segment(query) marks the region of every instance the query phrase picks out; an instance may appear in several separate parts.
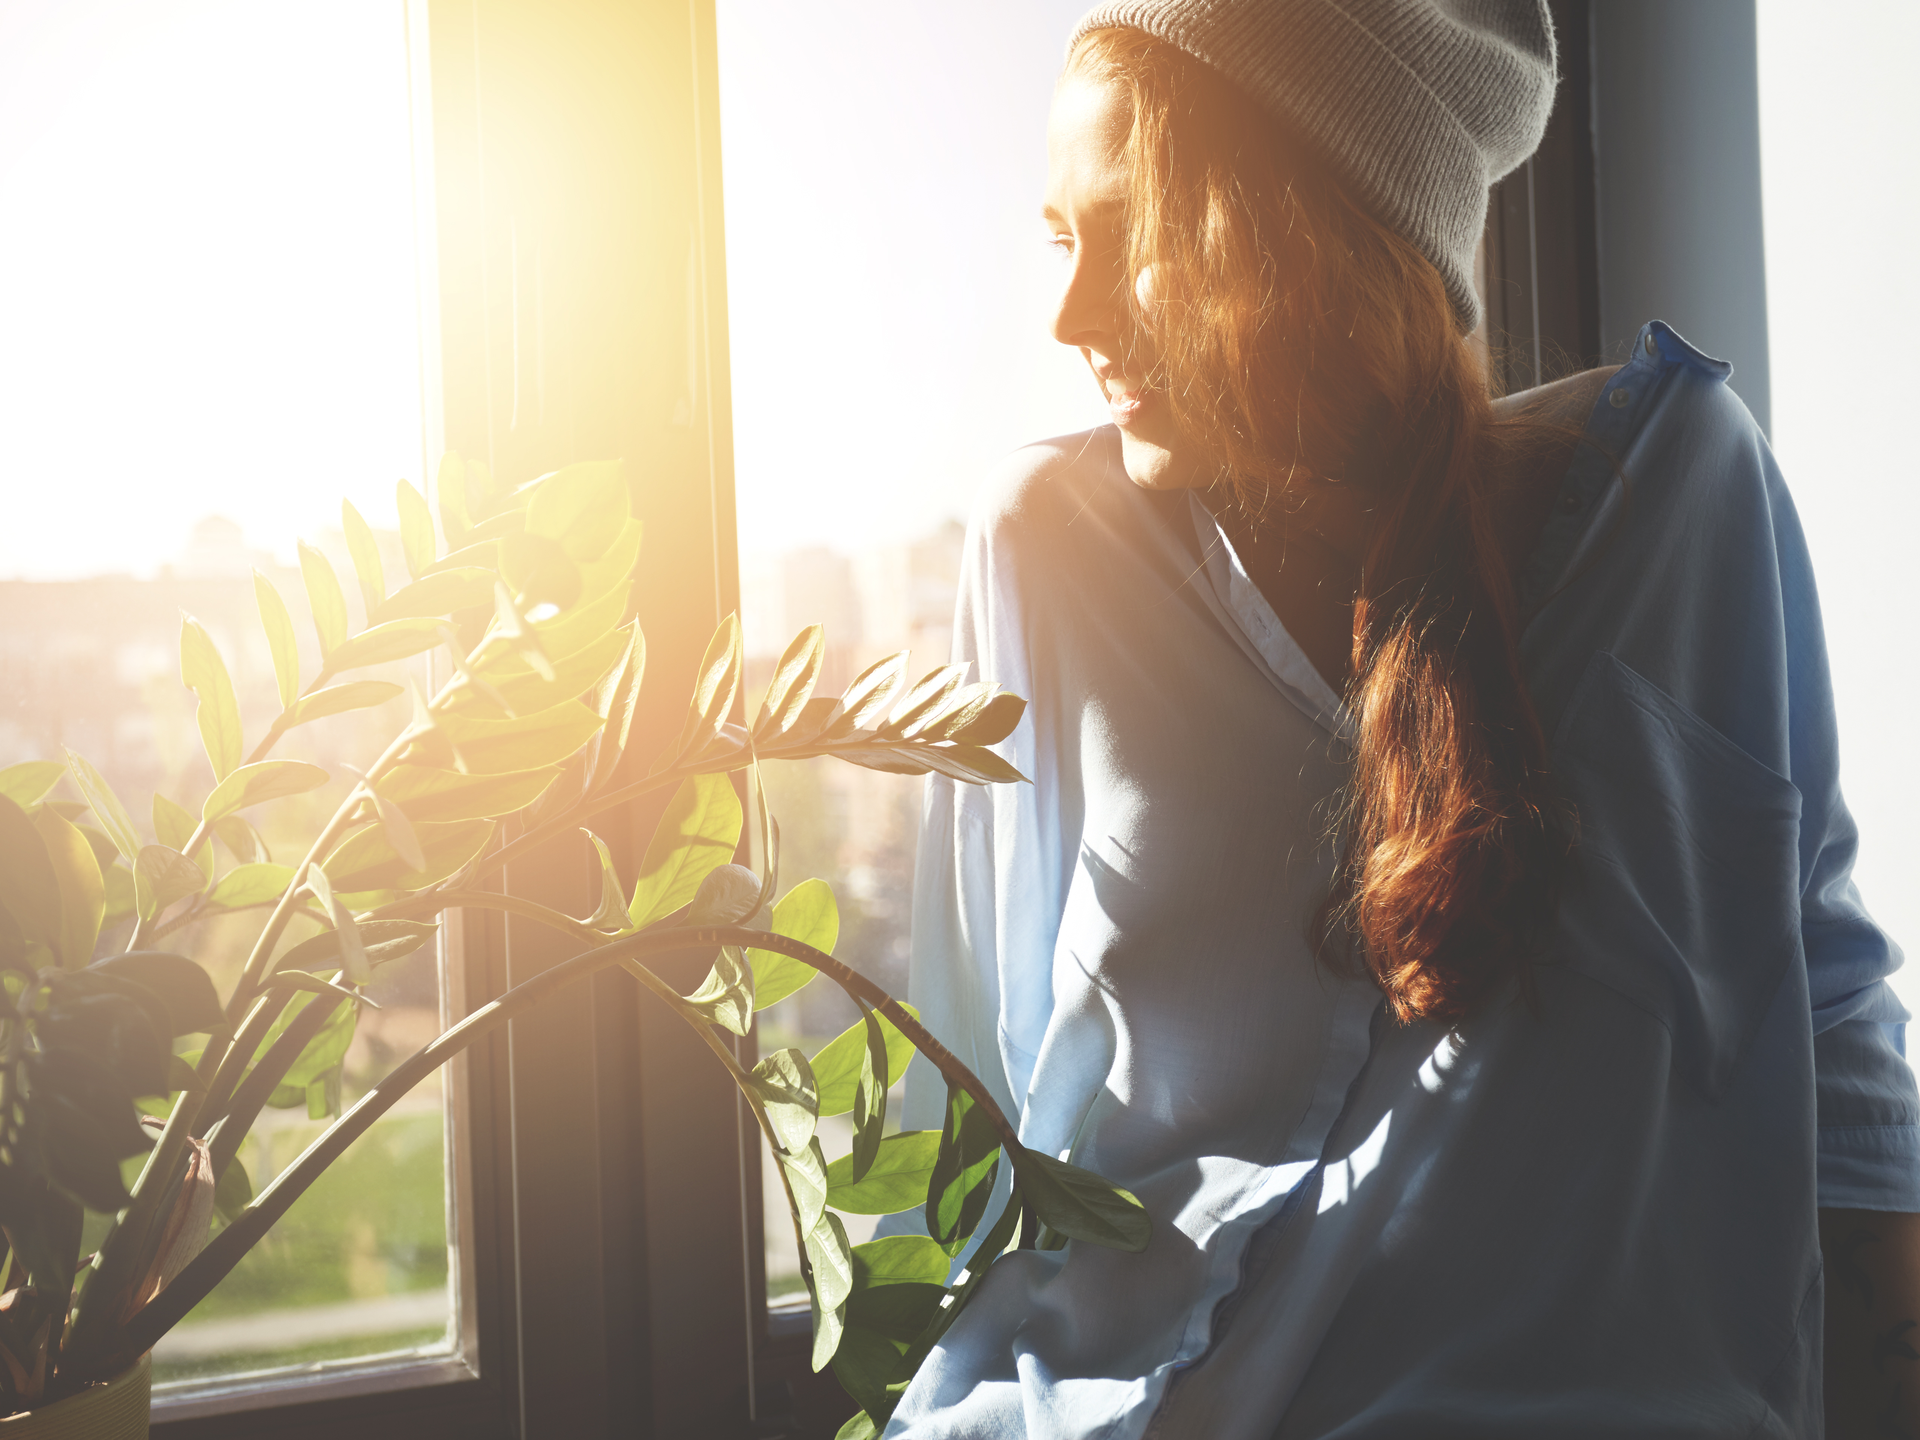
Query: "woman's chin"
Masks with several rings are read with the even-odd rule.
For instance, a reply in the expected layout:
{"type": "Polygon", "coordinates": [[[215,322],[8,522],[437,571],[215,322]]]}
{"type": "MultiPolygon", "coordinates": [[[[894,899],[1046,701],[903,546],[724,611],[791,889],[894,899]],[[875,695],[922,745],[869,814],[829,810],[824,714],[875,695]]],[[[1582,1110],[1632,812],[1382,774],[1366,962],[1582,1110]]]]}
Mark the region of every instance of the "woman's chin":
{"type": "Polygon", "coordinates": [[[1203,487],[1209,480],[1203,463],[1178,444],[1162,443],[1149,436],[1140,434],[1135,428],[1122,425],[1120,429],[1123,466],[1130,480],[1140,487],[1153,490],[1166,490],[1203,487]]]}

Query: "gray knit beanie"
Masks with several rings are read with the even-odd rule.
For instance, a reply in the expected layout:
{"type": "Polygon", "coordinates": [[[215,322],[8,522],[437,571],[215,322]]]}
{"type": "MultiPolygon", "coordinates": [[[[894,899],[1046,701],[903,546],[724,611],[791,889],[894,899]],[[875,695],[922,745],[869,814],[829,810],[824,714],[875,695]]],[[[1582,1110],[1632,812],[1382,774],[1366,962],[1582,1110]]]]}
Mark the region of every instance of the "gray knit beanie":
{"type": "Polygon", "coordinates": [[[1476,246],[1484,227],[1489,185],[1526,161],[1544,133],[1556,83],[1554,36],[1545,0],[1103,0],[1079,21],[1068,49],[1094,28],[1127,27],[1143,30],[1215,68],[1310,142],[1375,216],[1417,246],[1437,266],[1464,332],[1477,327],[1482,309],[1472,281],[1476,246]]]}

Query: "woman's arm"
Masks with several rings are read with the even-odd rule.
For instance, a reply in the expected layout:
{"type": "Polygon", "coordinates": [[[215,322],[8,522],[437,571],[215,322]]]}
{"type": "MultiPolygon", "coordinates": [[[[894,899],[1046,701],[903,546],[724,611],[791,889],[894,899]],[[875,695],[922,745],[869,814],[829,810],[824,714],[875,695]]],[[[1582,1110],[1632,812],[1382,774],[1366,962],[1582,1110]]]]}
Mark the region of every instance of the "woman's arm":
{"type": "Polygon", "coordinates": [[[1894,1437],[1920,1437],[1920,1214],[1824,1208],[1819,1213],[1819,1232],[1825,1267],[1824,1393],[1828,1440],[1890,1440],[1894,1437]]]}

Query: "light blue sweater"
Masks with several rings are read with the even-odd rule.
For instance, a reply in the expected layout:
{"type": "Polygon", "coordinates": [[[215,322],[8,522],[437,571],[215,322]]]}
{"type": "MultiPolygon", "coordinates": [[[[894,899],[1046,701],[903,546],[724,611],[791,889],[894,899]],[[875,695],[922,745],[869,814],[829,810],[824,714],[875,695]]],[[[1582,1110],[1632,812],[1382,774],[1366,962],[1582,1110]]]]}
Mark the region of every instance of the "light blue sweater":
{"type": "MultiPolygon", "coordinates": [[[[979,789],[931,779],[915,900],[912,995],[932,1029],[988,1082],[1032,1146],[1069,1157],[1137,1192],[1156,1222],[1144,1255],[1083,1246],[1002,1256],[897,1409],[888,1437],[1497,1437],[1805,1435],[1818,1432],[1821,1301],[1816,1205],[1920,1211],[1920,1105],[1902,1050],[1904,1012],[1883,980],[1901,961],[1848,880],[1856,834],[1839,792],[1837,744],[1817,599],[1795,510],[1763,438],[1713,362],[1656,321],[1601,396],[1524,581],[1523,659],[1561,786],[1580,814],[1580,846],[1533,1005],[1509,998],[1457,1028],[1390,1023],[1370,985],[1315,964],[1303,930],[1331,875],[1330,819],[1344,711],[1248,580],[1210,514],[1189,495],[1147,493],[1126,480],[1111,430],[1031,447],[1017,455],[971,530],[955,655],[1033,703],[1005,752],[1035,783],[979,789]]],[[[906,1123],[938,1127],[943,1086],[923,1067],[910,1073],[906,1123]]]]}

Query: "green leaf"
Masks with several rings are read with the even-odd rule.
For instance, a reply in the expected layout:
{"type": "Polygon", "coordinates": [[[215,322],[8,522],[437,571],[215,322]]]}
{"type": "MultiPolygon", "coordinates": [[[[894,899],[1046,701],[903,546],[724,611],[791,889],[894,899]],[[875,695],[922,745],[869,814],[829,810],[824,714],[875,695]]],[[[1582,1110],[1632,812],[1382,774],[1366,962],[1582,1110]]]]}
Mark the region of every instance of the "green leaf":
{"type": "Polygon", "coordinates": [[[324,861],[328,877],[335,889],[347,894],[391,890],[415,891],[443,879],[462,868],[483,850],[494,830],[493,821],[481,820],[422,824],[413,828],[428,862],[424,870],[414,867],[396,851],[380,826],[367,827],[350,836],[324,861]]]}
{"type": "Polygon", "coordinates": [[[731,860],[738,843],[743,821],[742,809],[730,779],[724,775],[697,775],[682,782],[662,816],[646,852],[628,908],[632,928],[641,930],[690,903],[708,872],[731,860]]]}
{"type": "MultiPolygon", "coordinates": [[[[198,825],[194,814],[157,791],[152,798],[151,815],[156,837],[161,845],[184,853],[198,825]]],[[[203,842],[192,858],[206,877],[211,878],[214,866],[214,854],[211,839],[203,842]]]]}
{"type": "Polygon", "coordinates": [[[804,1148],[791,1152],[774,1152],[776,1160],[783,1169],[792,1197],[801,1232],[806,1233],[816,1225],[826,1206],[826,1187],[824,1154],[817,1133],[804,1148]]]}
{"type": "Polygon", "coordinates": [[[369,622],[385,598],[385,579],[377,541],[371,528],[351,502],[342,500],[343,532],[363,598],[364,610],[369,622]]]}
{"type": "MultiPolygon", "coordinates": [[[[708,873],[697,890],[687,913],[686,923],[692,928],[745,925],[761,905],[761,880],[748,868],[738,864],[725,864],[708,873]]],[[[745,970],[742,956],[742,985],[750,998],[752,987],[751,971],[745,970]]]]}
{"type": "MultiPolygon", "coordinates": [[[[638,623],[634,621],[611,634],[607,639],[621,638],[625,642],[616,663],[604,673],[594,688],[593,709],[607,720],[599,739],[586,789],[590,794],[609,778],[626,749],[644,675],[646,659],[646,641],[638,623]]],[[[557,668],[566,671],[569,662],[562,661],[557,668]]]]}
{"type": "Polygon", "coordinates": [[[801,631],[790,644],[777,663],[754,727],[755,739],[777,736],[788,727],[805,706],[817,682],[824,658],[824,629],[816,623],[801,631]]]}
{"type": "Polygon", "coordinates": [[[404,692],[402,686],[382,681],[357,681],[324,688],[299,699],[287,709],[278,723],[278,728],[285,730],[326,717],[383,704],[404,692]]]}
{"type": "Polygon", "coordinates": [[[928,1237],[901,1235],[881,1238],[852,1248],[855,1291],[863,1291],[893,1286],[926,1284],[944,1289],[951,1266],[949,1257],[939,1245],[928,1237]]]}
{"type": "Polygon", "coordinates": [[[628,492],[621,461],[575,463],[539,479],[526,509],[526,533],[556,542],[573,561],[593,561],[602,557],[629,519],[628,492]]]}
{"type": "Polygon", "coordinates": [[[820,732],[823,740],[841,739],[866,726],[883,712],[902,678],[909,654],[902,651],[876,662],[856,677],[841,697],[839,714],[820,732]]]}
{"type": "Polygon", "coordinates": [[[852,1178],[856,1183],[866,1177],[874,1161],[883,1135],[890,1078],[888,1048],[876,1013],[862,1005],[866,1042],[861,1051],[855,1102],[852,1111],[855,1134],[850,1157],[852,1178]]]}
{"type": "Polygon", "coordinates": [[[300,666],[297,641],[290,613],[276,588],[256,569],[253,573],[256,600],[274,668],[280,703],[283,709],[295,703],[300,691],[300,666]]]}
{"type": "Polygon", "coordinates": [[[1027,702],[1022,698],[1008,693],[995,696],[976,718],[946,737],[958,743],[983,746],[998,743],[1008,737],[1017,726],[1024,713],[1027,702]]]}
{"type": "Polygon", "coordinates": [[[216,1183],[214,1203],[215,1212],[224,1223],[231,1224],[251,1202],[254,1194],[250,1178],[244,1166],[236,1155],[228,1164],[216,1183]]]}
{"type": "Polygon", "coordinates": [[[425,500],[409,482],[403,479],[397,483],[396,498],[403,550],[410,575],[417,579],[436,559],[436,547],[431,515],[425,500]]]}
{"type": "Polygon", "coordinates": [[[555,766],[501,774],[462,774],[457,771],[412,764],[398,765],[377,783],[380,793],[403,807],[411,820],[424,822],[492,818],[513,814],[536,801],[552,784],[560,769],[555,766]]]}
{"type": "Polygon", "coordinates": [[[417,834],[406,812],[390,798],[369,787],[368,794],[373,804],[381,830],[393,851],[415,871],[424,872],[429,865],[417,834]]]}
{"type": "MultiPolygon", "coordinates": [[[[902,1338],[896,1339],[854,1321],[857,1295],[848,1301],[845,1331],[832,1357],[834,1375],[848,1395],[862,1406],[883,1406],[886,1400],[886,1388],[902,1369],[904,1353],[918,1333],[918,1327],[902,1338]]],[[[865,1416],[869,1412],[863,1408],[858,1414],[865,1416]]],[[[936,1297],[945,1291],[936,1289],[936,1297]]],[[[870,1425],[868,1433],[876,1433],[870,1425]]]]}
{"type": "Polygon", "coordinates": [[[369,619],[374,624],[409,618],[443,618],[458,612],[492,604],[496,575],[490,570],[473,566],[437,571],[403,587],[388,598],[369,619]]]}
{"type": "MultiPolygon", "coordinates": [[[[567,700],[543,710],[513,719],[481,719],[447,713],[434,718],[435,734],[456,748],[468,772],[480,774],[503,774],[559,764],[581,748],[604,724],[600,716],[578,700],[567,700]]],[[[417,742],[427,755],[414,757],[441,763],[433,736],[417,742]]]]}
{"type": "Polygon", "coordinates": [[[408,658],[433,648],[441,642],[441,621],[435,617],[414,617],[386,621],[340,643],[329,655],[327,665],[329,673],[338,673],[408,658]]]}
{"type": "Polygon", "coordinates": [[[522,607],[532,608],[546,603],[563,610],[578,601],[583,590],[579,568],[557,542],[518,530],[500,539],[500,574],[522,607]]]}
{"type": "Polygon", "coordinates": [[[323,668],[330,671],[333,652],[349,637],[349,620],[343,592],[331,563],[320,550],[301,540],[297,546],[302,574],[323,659],[323,668]]]}
{"type": "Polygon", "coordinates": [[[862,1408],[849,1418],[836,1433],[834,1440],[878,1440],[884,1427],[884,1422],[878,1422],[862,1408]]]}
{"type": "Polygon", "coordinates": [[[947,1110],[934,1170],[930,1180],[925,1213],[927,1233],[951,1255],[958,1255],[975,1230],[989,1200],[999,1163],[1001,1142],[989,1118],[965,1090],[950,1084],[947,1110]]]}
{"type": "Polygon", "coordinates": [[[449,451],[442,457],[434,485],[443,529],[449,550],[461,545],[471,527],[467,504],[466,465],[457,453],[449,451]]]}
{"type": "Polygon", "coordinates": [[[590,830],[581,827],[581,831],[595,847],[601,867],[601,893],[597,911],[585,922],[592,928],[611,934],[624,933],[628,925],[625,891],[605,842],[590,830]]]}
{"type": "Polygon", "coordinates": [[[221,877],[208,894],[205,903],[209,909],[226,910],[247,908],[272,903],[293,883],[295,872],[292,866],[274,863],[249,863],[236,866],[221,877]]]}
{"type": "Polygon", "coordinates": [[[230,773],[214,788],[203,805],[202,818],[209,825],[242,809],[274,799],[310,791],[326,784],[330,778],[327,772],[317,766],[290,760],[269,760],[241,766],[230,773]]]}
{"type": "Polygon", "coordinates": [[[49,950],[58,950],[63,920],[57,875],[40,833],[21,807],[9,798],[0,796],[0,904],[11,916],[23,938],[44,944],[49,950]]]}
{"type": "Polygon", "coordinates": [[[197,620],[183,613],[180,648],[182,680],[198,696],[197,724],[217,782],[223,779],[239,765],[244,753],[240,715],[236,696],[223,659],[207,631],[197,620]]]}
{"type": "Polygon", "coordinates": [[[214,832],[239,864],[268,863],[272,857],[264,840],[249,822],[239,816],[227,816],[212,823],[214,832]]]}
{"type": "Polygon", "coordinates": [[[844,1329],[848,1292],[850,1288],[850,1261],[846,1260],[847,1239],[838,1218],[829,1213],[806,1237],[806,1252],[809,1265],[809,1288],[812,1293],[815,1327],[811,1364],[816,1373],[831,1361],[838,1349],[844,1329]]]}
{"type": "Polygon", "coordinates": [[[990,681],[957,687],[934,709],[921,717],[915,724],[903,732],[904,738],[931,741],[948,738],[969,726],[986,712],[997,695],[998,687],[990,681]]]}
{"type": "Polygon", "coordinates": [[[694,692],[680,739],[672,754],[675,761],[700,754],[717,738],[732,709],[739,689],[743,661],[740,629],[736,615],[729,614],[716,629],[701,663],[694,692]]]}
{"type": "Polygon", "coordinates": [[[444,714],[483,714],[504,704],[516,714],[529,714],[553,705],[557,700],[595,691],[594,711],[604,717],[610,712],[599,703],[598,688],[627,652],[630,638],[626,627],[606,632],[580,651],[553,660],[555,678],[550,682],[523,667],[508,667],[495,663],[483,664],[471,672],[481,684],[492,685],[492,695],[474,685],[455,689],[441,706],[444,714]]]}
{"type": "Polygon", "coordinates": [[[198,865],[175,849],[162,845],[149,845],[140,850],[134,867],[137,913],[144,919],[151,919],[179,900],[198,893],[206,885],[207,877],[198,865]]]}
{"type": "Polygon", "coordinates": [[[624,622],[643,538],[643,526],[639,520],[629,518],[600,559],[579,562],[582,584],[582,600],[566,615],[541,622],[541,632],[554,653],[563,653],[624,622]],[[562,645],[558,637],[576,629],[572,623],[577,617],[582,626],[599,625],[569,645],[562,645]],[[585,618],[590,611],[600,619],[590,622],[585,618]]]}
{"type": "Polygon", "coordinates": [[[268,1103],[276,1108],[292,1108],[305,1104],[307,1089],[340,1065],[352,1043],[359,1015],[358,1005],[304,992],[295,995],[264,1037],[254,1056],[256,1064],[310,1003],[329,1007],[329,1016],[282,1077],[268,1103]]]}
{"type": "Polygon", "coordinates": [[[811,1359],[812,1370],[817,1373],[829,1364],[839,1345],[844,1332],[846,1307],[844,1302],[832,1310],[823,1309],[816,1299],[812,1308],[814,1326],[811,1359]]]}
{"type": "Polygon", "coordinates": [[[198,963],[184,956],[162,951],[136,951],[110,957],[89,966],[89,973],[132,982],[153,993],[165,1006],[170,1024],[168,1034],[174,1036],[217,1029],[224,1024],[223,1012],[212,980],[198,963]]]}
{"type": "Polygon", "coordinates": [[[812,1270],[813,1289],[816,1303],[827,1309],[838,1309],[845,1304],[853,1285],[853,1266],[850,1244],[840,1217],[826,1210],[806,1235],[806,1255],[812,1270]]]}
{"type": "Polygon", "coordinates": [[[856,1184],[852,1178],[852,1156],[845,1156],[832,1162],[827,1168],[828,1204],[844,1213],[891,1214],[921,1206],[926,1198],[941,1139],[938,1130],[903,1131],[883,1138],[866,1177],[856,1184]]]}
{"type": "Polygon", "coordinates": [[[897,739],[914,733],[941,710],[949,699],[960,687],[970,666],[965,663],[949,665],[936,670],[921,679],[901,700],[892,715],[875,732],[882,738],[897,739]]]}
{"type": "MultiPolygon", "coordinates": [[[[866,1022],[857,1021],[814,1055],[811,1062],[818,1084],[822,1117],[849,1112],[854,1106],[862,1062],[861,1057],[867,1046],[866,1022]]],[[[877,1019],[884,1035],[888,1059],[888,1074],[895,1076],[903,1074],[914,1051],[912,1044],[882,1012],[877,1019]]],[[[904,1003],[901,1008],[918,1020],[918,1010],[904,1003]]]]}
{"type": "Polygon", "coordinates": [[[1151,1236],[1151,1221],[1144,1207],[1134,1195],[1091,1172],[1035,1150],[1024,1150],[1014,1160],[1020,1188],[1039,1220],[1060,1235],[1134,1253],[1145,1249],[1151,1236]]]}
{"type": "MultiPolygon", "coordinates": [[[[436,923],[401,920],[369,920],[358,923],[359,933],[369,964],[375,967],[401,959],[413,953],[433,937],[439,928],[436,923]]],[[[292,947],[276,963],[275,969],[287,968],[311,971],[339,967],[341,962],[339,936],[330,929],[292,947]]]]}
{"type": "MultiPolygon", "coordinates": [[[[830,955],[838,939],[839,919],[835,897],[827,882],[815,877],[796,886],[774,906],[768,926],[772,932],[803,943],[830,955]]],[[[763,1010],[810,984],[819,972],[805,963],[771,950],[749,949],[748,960],[754,972],[757,1009],[763,1010]]]]}
{"type": "Polygon", "coordinates": [[[48,761],[27,761],[0,769],[0,793],[24,809],[39,803],[53,788],[66,772],[67,767],[58,762],[48,761]]]}
{"type": "Polygon", "coordinates": [[[550,683],[556,679],[556,672],[536,630],[521,612],[521,608],[505,584],[497,582],[494,588],[495,600],[494,633],[507,641],[517,655],[534,672],[550,683]]]}
{"type": "Polygon", "coordinates": [[[993,751],[977,745],[953,743],[924,747],[923,751],[934,768],[957,779],[974,783],[1007,783],[1024,782],[1027,778],[1013,766],[993,751]]]}
{"type": "MultiPolygon", "coordinates": [[[[137,857],[141,843],[129,814],[109,784],[92,764],[71,750],[65,750],[69,769],[79,790],[101,826],[130,865],[137,857]]],[[[22,806],[29,803],[14,797],[22,806]]]]}
{"type": "Polygon", "coordinates": [[[766,1056],[752,1068],[752,1088],[761,1105],[779,1147],[790,1154],[802,1151],[814,1137],[817,1117],[817,1093],[811,1070],[804,1056],[797,1049],[786,1048],[766,1056]]]}
{"type": "Polygon", "coordinates": [[[132,873],[127,867],[116,863],[104,871],[103,876],[105,884],[105,906],[104,923],[110,924],[134,915],[136,907],[135,885],[132,873]]]}
{"type": "Polygon", "coordinates": [[[718,958],[702,985],[691,995],[684,997],[685,1005],[709,1022],[738,1035],[745,1035],[750,1028],[753,1009],[751,976],[737,947],[721,946],[718,958]]]}
{"type": "Polygon", "coordinates": [[[89,964],[104,916],[105,902],[104,879],[94,850],[80,830],[50,806],[43,806],[31,817],[56,874],[60,915],[58,952],[67,969],[79,969],[89,964]]]}
{"type": "Polygon", "coordinates": [[[325,870],[318,865],[310,864],[305,871],[304,884],[331,916],[338,942],[342,971],[352,984],[364,986],[371,981],[371,965],[351,909],[335,891],[325,870]]]}
{"type": "Polygon", "coordinates": [[[281,968],[274,973],[269,983],[275,986],[322,995],[332,995],[337,998],[365,1004],[376,1009],[382,1008],[368,996],[342,987],[306,971],[281,968]]]}

